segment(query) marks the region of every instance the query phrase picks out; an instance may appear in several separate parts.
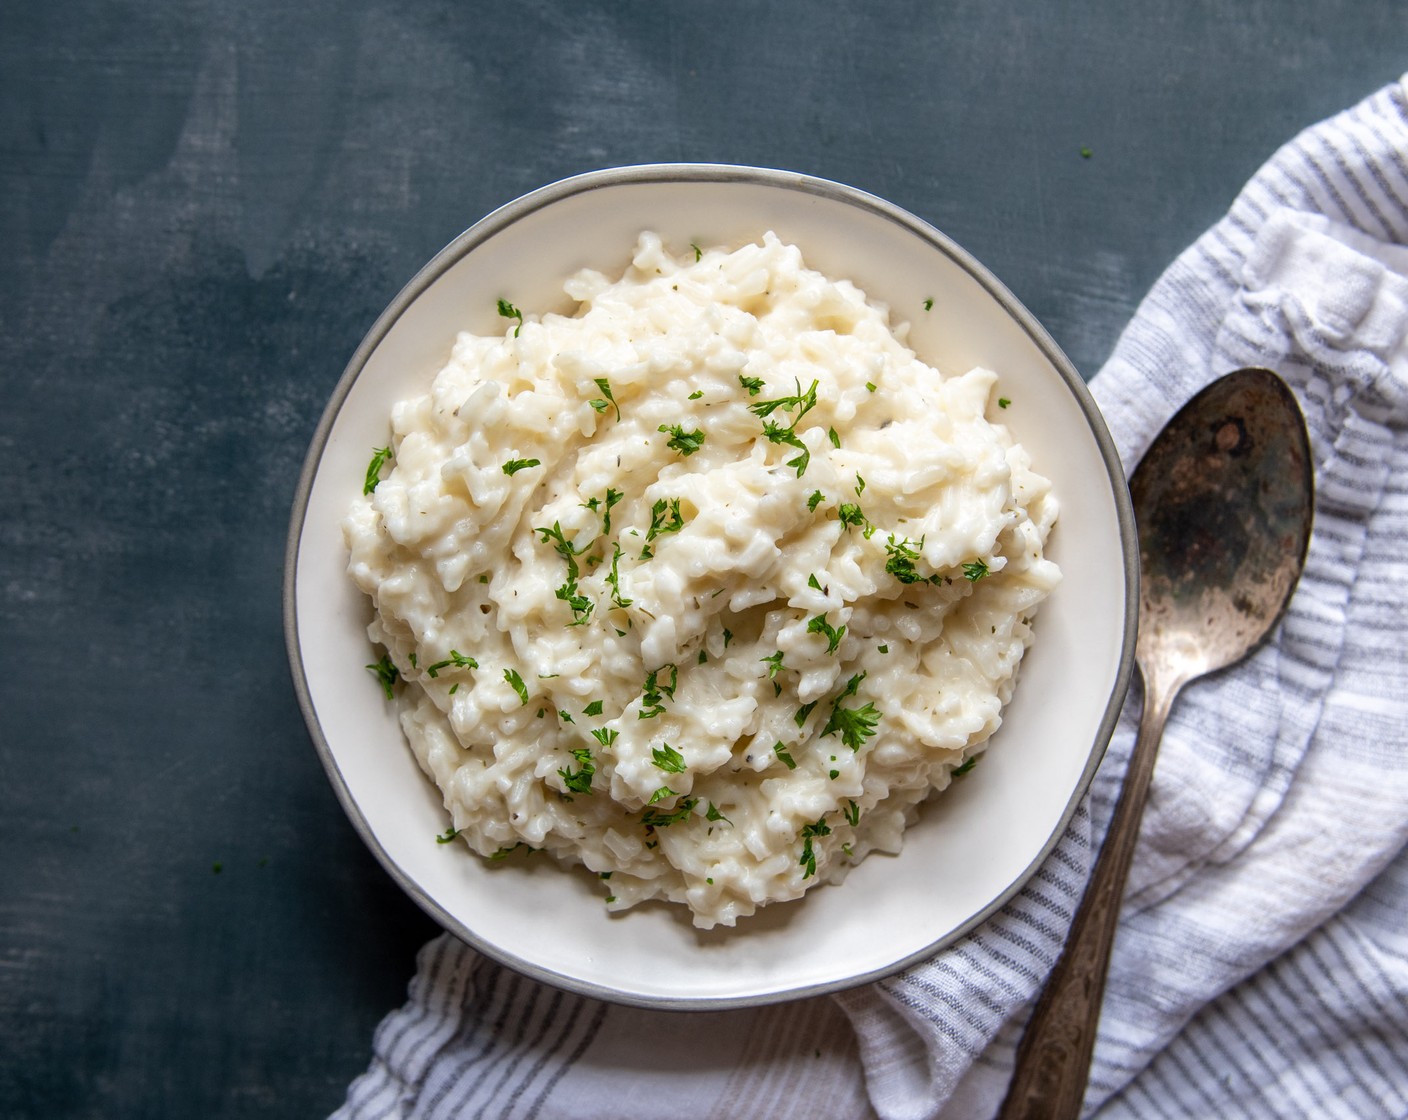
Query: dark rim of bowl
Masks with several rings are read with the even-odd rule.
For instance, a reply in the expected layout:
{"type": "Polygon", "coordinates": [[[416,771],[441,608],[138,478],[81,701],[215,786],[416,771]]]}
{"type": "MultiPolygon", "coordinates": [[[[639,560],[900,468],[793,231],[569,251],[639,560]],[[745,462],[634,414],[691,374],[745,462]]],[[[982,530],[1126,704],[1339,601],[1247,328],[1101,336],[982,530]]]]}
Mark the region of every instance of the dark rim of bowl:
{"type": "Polygon", "coordinates": [[[283,599],[285,642],[300,709],[338,800],[364,842],[400,887],[434,920],[478,951],[529,977],[586,996],[621,1004],[665,1010],[713,1010],[770,1004],[846,990],[888,977],[928,958],[962,938],[998,911],[1023,887],[1060,840],[1102,760],[1133,676],[1139,577],[1133,513],[1118,450],[1082,377],[1041,324],[985,266],[935,227],[886,200],[844,184],[791,171],[733,165],[680,163],[625,166],[583,173],[543,186],[489,213],[449,243],[420,270],[382,312],[349,361],[317,425],[296,487],[285,557],[283,599]],[[1080,778],[1055,828],[1033,860],[986,907],[920,950],[863,974],[791,988],[724,997],[664,997],[613,989],[537,966],[478,936],[431,898],[383,849],[349,791],[321,727],[303,667],[296,609],[296,576],[300,542],[311,490],[326,443],[345,399],[373,352],[412,302],[463,256],[521,218],[570,196],[626,183],[743,182],[780,188],[848,203],[898,224],[956,262],[1006,310],[1059,373],[1082,410],[1105,465],[1115,505],[1124,560],[1125,624],[1115,682],[1080,778]]]}

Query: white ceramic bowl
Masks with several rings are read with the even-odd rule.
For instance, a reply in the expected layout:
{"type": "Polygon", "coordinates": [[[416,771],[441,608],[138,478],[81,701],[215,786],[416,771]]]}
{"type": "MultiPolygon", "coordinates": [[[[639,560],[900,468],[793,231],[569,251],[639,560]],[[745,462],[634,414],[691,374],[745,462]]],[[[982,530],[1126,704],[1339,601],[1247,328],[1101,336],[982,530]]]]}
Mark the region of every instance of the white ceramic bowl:
{"type": "Polygon", "coordinates": [[[1057,840],[1102,756],[1132,670],[1137,574],[1132,517],[1120,464],[1104,424],[1079,375],[1037,322],[987,270],[937,230],[891,204],[848,187],[793,173],[711,165],[658,165],[595,172],[547,186],[490,213],[429,262],[383,313],[353,356],[316,431],[297,492],[284,579],[286,634],[295,683],[313,739],[344,808],[382,864],[429,914],[471,945],[524,973],[575,991],[632,1004],[679,1008],[720,1008],[822,993],[879,978],[927,956],[974,927],[1016,892],[1057,840]],[[732,930],[695,931],[681,907],[650,905],[610,916],[589,879],[543,860],[490,866],[460,846],[434,842],[448,822],[439,793],[421,773],[380,690],[363,667],[376,657],[365,634],[369,604],[348,578],[340,521],[362,482],[371,448],[384,443],[391,405],[428,387],[459,331],[501,332],[495,303],[502,294],[537,312],[570,310],[561,283],[584,265],[619,275],[642,229],[657,231],[674,250],[755,240],[768,229],[801,247],[807,264],[835,278],[848,278],[913,324],[909,342],[924,360],[950,374],[981,364],[997,371],[1012,406],[1004,418],[1056,488],[1062,511],[1048,551],[1065,576],[1036,619],[1036,644],[1024,662],[1016,695],[980,769],[929,803],[898,857],[871,856],[842,885],[815,888],[802,901],[770,906],[732,930]]]}

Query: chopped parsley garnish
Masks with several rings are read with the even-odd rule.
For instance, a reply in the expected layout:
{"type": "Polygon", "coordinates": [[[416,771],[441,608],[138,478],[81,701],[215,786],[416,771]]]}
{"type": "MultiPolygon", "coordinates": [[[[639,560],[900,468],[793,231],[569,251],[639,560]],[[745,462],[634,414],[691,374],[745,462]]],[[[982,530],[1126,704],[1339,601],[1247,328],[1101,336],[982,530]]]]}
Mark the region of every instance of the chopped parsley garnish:
{"type": "Polygon", "coordinates": [[[400,677],[399,670],[392,661],[389,655],[384,653],[376,662],[366,665],[365,668],[376,676],[383,689],[388,700],[394,698],[394,686],[400,677]]]}
{"type": "Polygon", "coordinates": [[[453,827],[449,827],[444,833],[440,834],[435,837],[437,844],[445,844],[451,842],[460,835],[460,829],[453,827]]]}
{"type": "Polygon", "coordinates": [[[569,581],[556,589],[555,594],[556,598],[567,603],[573,615],[573,620],[568,626],[576,626],[583,625],[589,621],[593,611],[594,605],[589,597],[583,595],[575,581],[569,581]]]}
{"type": "Polygon", "coordinates": [[[858,497],[862,495],[866,487],[866,483],[863,477],[857,473],[856,478],[856,483],[855,492],[858,497]]]}
{"type": "Polygon", "coordinates": [[[575,718],[565,709],[559,709],[558,712],[559,717],[562,722],[570,724],[575,724],[575,718]]]}
{"type": "Polygon", "coordinates": [[[713,822],[722,821],[731,825],[733,823],[710,801],[706,813],[706,820],[713,822]]]}
{"type": "Polygon", "coordinates": [[[926,298],[923,305],[926,312],[932,309],[934,302],[933,298],[926,298]]]}
{"type": "Polygon", "coordinates": [[[677,451],[683,456],[688,456],[698,451],[705,441],[707,435],[699,430],[685,430],[681,424],[669,425],[663,424],[658,427],[657,431],[670,433],[670,438],[667,442],[667,446],[677,451]]]}
{"type": "Polygon", "coordinates": [[[523,323],[523,317],[522,312],[507,300],[500,298],[497,302],[498,313],[501,317],[518,320],[514,330],[514,337],[518,337],[523,323]]]}
{"type": "Polygon", "coordinates": [[[621,413],[607,378],[594,378],[594,382],[603,395],[603,399],[594,399],[588,402],[598,413],[603,413],[608,406],[614,408],[618,421],[621,419],[621,413]]]}
{"type": "Polygon", "coordinates": [[[808,586],[819,591],[825,592],[815,573],[811,573],[808,578],[808,586]]]}
{"type": "Polygon", "coordinates": [[[691,249],[693,250],[696,262],[700,261],[702,257],[702,251],[698,244],[691,242],[691,249]]]}
{"type": "Polygon", "coordinates": [[[788,445],[800,449],[800,454],[787,461],[787,465],[795,468],[798,479],[802,476],[809,464],[810,452],[806,445],[796,433],[794,427],[784,427],[772,421],[764,421],[764,435],[771,443],[788,445]]]}
{"type": "Polygon", "coordinates": [[[366,471],[363,494],[368,495],[375,490],[380,480],[380,471],[393,457],[392,449],[388,446],[375,449],[366,471]]]}
{"type": "MultiPolygon", "coordinates": [[[[914,561],[919,558],[918,548],[905,538],[897,538],[891,533],[885,546],[888,558],[884,570],[905,585],[924,581],[924,577],[915,570],[914,561]]],[[[921,538],[920,547],[924,544],[921,538]]]]}
{"type": "Polygon", "coordinates": [[[586,546],[579,548],[565,536],[559,522],[555,521],[552,527],[538,527],[533,530],[542,535],[543,542],[552,542],[555,550],[567,563],[568,577],[565,583],[556,590],[555,594],[558,599],[567,603],[573,615],[571,626],[582,625],[589,620],[593,607],[591,600],[581,593],[577,583],[580,573],[576,557],[586,550],[586,546]]]}
{"type": "Polygon", "coordinates": [[[796,770],[797,764],[780,740],[774,744],[773,750],[777,758],[790,770],[796,770]]]}
{"type": "Polygon", "coordinates": [[[503,464],[502,469],[505,475],[512,476],[519,471],[541,465],[540,459],[535,458],[528,458],[524,459],[511,459],[503,464]]]}
{"type": "Polygon", "coordinates": [[[725,649],[728,647],[734,635],[727,627],[722,630],[723,644],[725,649]]]}
{"type": "Polygon", "coordinates": [[[426,674],[433,679],[437,677],[440,671],[451,667],[458,668],[478,669],[480,664],[472,657],[464,655],[452,649],[446,659],[426,667],[426,674]]]}
{"type": "Polygon", "coordinates": [[[873,393],[877,391],[877,385],[873,382],[868,381],[865,383],[865,387],[868,392],[873,393]]]}
{"type": "Polygon", "coordinates": [[[852,527],[866,525],[867,519],[858,503],[842,503],[838,509],[838,517],[841,523],[846,526],[848,530],[852,527]]]}
{"type": "Polygon", "coordinates": [[[824,615],[819,615],[812,618],[807,624],[807,632],[821,634],[825,636],[828,642],[827,654],[834,654],[846,632],[846,626],[832,627],[827,621],[824,615]]]}
{"type": "Polygon", "coordinates": [[[667,664],[649,672],[646,677],[642,693],[641,708],[637,717],[641,719],[651,718],[659,715],[664,711],[663,702],[665,698],[673,701],[678,679],[678,668],[673,664],[667,664]],[[669,684],[663,683],[661,676],[667,667],[669,671],[669,684]]]}
{"type": "Polygon", "coordinates": [[[660,535],[679,531],[685,523],[680,508],[681,498],[667,499],[661,498],[652,503],[651,521],[646,534],[646,542],[651,541],[660,535]]]}
{"type": "Polygon", "coordinates": [[[611,589],[611,601],[615,607],[624,608],[632,604],[633,600],[622,596],[619,583],[619,562],[621,555],[619,542],[614,542],[610,571],[607,577],[607,581],[611,589]]]}
{"type": "Polygon", "coordinates": [[[1011,402],[1009,398],[1001,397],[997,401],[999,408],[1005,409],[1008,408],[1011,402]]]}
{"type": "Polygon", "coordinates": [[[951,772],[951,777],[961,777],[967,774],[975,767],[979,756],[975,755],[965,760],[962,764],[954,768],[951,772]]]}
{"type": "Polygon", "coordinates": [[[814,379],[809,389],[803,393],[799,379],[796,383],[797,394],[749,404],[749,410],[761,418],[766,418],[779,409],[789,411],[795,408],[799,410],[793,421],[793,425],[817,404],[817,392],[819,381],[814,379]]]}
{"type": "Polygon", "coordinates": [[[796,432],[796,425],[806,413],[816,406],[819,381],[815,379],[805,393],[801,388],[799,379],[796,383],[797,392],[791,395],[753,403],[748,406],[750,411],[765,420],[764,434],[769,441],[776,444],[785,444],[799,449],[800,454],[787,462],[788,466],[794,467],[800,479],[809,464],[810,452],[796,432]],[[796,413],[789,426],[784,427],[776,422],[766,420],[777,410],[791,411],[795,409],[796,413]]]}
{"type": "Polygon", "coordinates": [[[835,431],[834,427],[829,427],[827,431],[828,438],[835,449],[841,449],[841,443],[839,434],[835,431]]]}
{"type": "Polygon", "coordinates": [[[664,771],[674,773],[682,773],[687,769],[682,754],[667,743],[663,743],[661,747],[652,749],[652,761],[655,766],[664,771]]]}
{"type": "Polygon", "coordinates": [[[687,818],[692,812],[698,800],[694,798],[685,798],[674,809],[662,811],[648,808],[643,812],[641,822],[648,828],[663,827],[677,823],[687,818]]]}
{"type": "Polygon", "coordinates": [[[739,379],[740,385],[748,392],[750,396],[755,396],[764,388],[764,382],[761,378],[748,376],[740,374],[739,379]]]}
{"type": "Polygon", "coordinates": [[[688,395],[688,400],[698,400],[704,396],[704,391],[702,390],[696,390],[688,395]]]}
{"type": "Polygon", "coordinates": [[[775,677],[778,672],[784,668],[782,651],[777,651],[776,653],[758,659],[768,665],[768,675],[770,679],[775,677]]]}
{"type": "Polygon", "coordinates": [[[520,849],[524,849],[527,853],[531,854],[539,850],[522,841],[520,841],[510,846],[504,847],[497,850],[488,857],[491,861],[501,861],[520,849]]]}
{"type": "Polygon", "coordinates": [[[803,726],[810,715],[820,701],[813,701],[799,707],[794,716],[794,721],[799,728],[803,726]]]}
{"type": "Polygon", "coordinates": [[[838,732],[844,744],[854,752],[873,736],[881,714],[871,701],[858,708],[847,708],[842,706],[842,700],[854,695],[866,674],[862,672],[851,677],[845,689],[833,702],[829,719],[821,732],[822,737],[838,732]]]}
{"type": "Polygon", "coordinates": [[[667,786],[661,786],[652,795],[648,803],[649,805],[653,805],[670,797],[679,795],[667,786]]]}
{"type": "Polygon", "coordinates": [[[980,559],[962,564],[963,575],[971,582],[975,583],[990,573],[985,560],[980,559]]]}
{"type": "Polygon", "coordinates": [[[608,488],[603,498],[594,497],[583,503],[583,507],[595,513],[600,513],[602,517],[602,535],[610,534],[611,522],[611,509],[624,498],[624,494],[612,488],[608,488]]]}
{"type": "Polygon", "coordinates": [[[846,822],[853,827],[858,824],[860,817],[860,806],[853,800],[848,799],[846,809],[844,810],[846,822]]]}
{"type": "Polygon", "coordinates": [[[816,871],[816,861],[813,846],[813,839],[830,834],[831,830],[822,817],[815,822],[804,826],[801,832],[803,840],[803,846],[799,862],[805,869],[803,879],[811,877],[816,871]]]}
{"type": "Polygon", "coordinates": [[[595,740],[604,747],[608,747],[612,746],[619,735],[618,730],[603,727],[591,729],[590,733],[595,740]]]}
{"type": "Polygon", "coordinates": [[[816,508],[825,498],[824,494],[818,489],[809,496],[807,504],[809,512],[814,512],[816,508]]]}
{"type": "Polygon", "coordinates": [[[583,709],[583,715],[588,716],[597,716],[602,714],[604,707],[603,701],[598,699],[591,702],[583,709]]]}
{"type": "Polygon", "coordinates": [[[572,792],[586,794],[591,792],[592,779],[596,769],[590,748],[577,748],[570,752],[579,765],[578,769],[560,768],[558,773],[567,789],[572,792]]]}
{"type": "Polygon", "coordinates": [[[504,670],[504,679],[509,683],[520,698],[521,702],[525,705],[529,702],[529,692],[524,680],[514,668],[508,668],[504,670]]]}

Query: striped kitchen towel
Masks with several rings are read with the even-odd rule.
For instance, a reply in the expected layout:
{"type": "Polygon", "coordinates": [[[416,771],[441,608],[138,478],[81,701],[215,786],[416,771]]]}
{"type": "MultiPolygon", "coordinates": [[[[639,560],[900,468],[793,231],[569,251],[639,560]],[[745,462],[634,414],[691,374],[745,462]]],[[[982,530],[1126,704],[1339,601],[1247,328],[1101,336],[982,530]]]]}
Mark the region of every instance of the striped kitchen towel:
{"type": "MultiPolygon", "coordinates": [[[[1092,386],[1129,470],[1173,411],[1212,378],[1244,364],[1275,368],[1295,390],[1311,428],[1317,483],[1316,522],[1305,575],[1273,640],[1241,666],[1191,686],[1178,701],[1165,735],[1110,973],[1086,1112],[1104,1118],[1408,1117],[1408,461],[1408,86],[1400,81],[1294,139],[1257,173],[1223,219],[1175,261],[1146,298],[1092,386]]],[[[444,934],[423,949],[407,1003],[378,1027],[370,1069],[352,1084],[338,1120],[390,1117],[623,1118],[659,1116],[972,1120],[993,1115],[1005,1089],[1023,1020],[1058,952],[1128,760],[1139,703],[1137,687],[1089,795],[1049,859],[1013,902],[968,937],[904,974],[850,993],[760,1009],[684,1014],[618,1007],[551,989],[508,971],[444,934]]]]}

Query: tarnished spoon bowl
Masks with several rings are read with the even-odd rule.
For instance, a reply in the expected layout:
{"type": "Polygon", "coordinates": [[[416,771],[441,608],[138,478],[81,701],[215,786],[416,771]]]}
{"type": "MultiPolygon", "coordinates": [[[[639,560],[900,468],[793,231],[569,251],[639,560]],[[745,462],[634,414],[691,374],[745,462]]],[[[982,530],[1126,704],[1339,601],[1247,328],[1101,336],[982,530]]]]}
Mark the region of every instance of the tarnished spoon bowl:
{"type": "Polygon", "coordinates": [[[1173,701],[1185,683],[1241,660],[1271,631],[1284,613],[1304,565],[1312,521],[1313,475],[1308,435],[1295,398],[1280,377],[1265,369],[1241,369],[1210,384],[1181,409],[1154,441],[1133,475],[1130,487],[1140,550],[1141,598],[1136,658],[1145,691],[1142,717],[1122,793],[1070,936],[1023,1037],[1001,1119],[1059,1120],[1079,1115],[1089,1071],[1111,945],[1160,738],[1173,701]]]}

